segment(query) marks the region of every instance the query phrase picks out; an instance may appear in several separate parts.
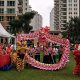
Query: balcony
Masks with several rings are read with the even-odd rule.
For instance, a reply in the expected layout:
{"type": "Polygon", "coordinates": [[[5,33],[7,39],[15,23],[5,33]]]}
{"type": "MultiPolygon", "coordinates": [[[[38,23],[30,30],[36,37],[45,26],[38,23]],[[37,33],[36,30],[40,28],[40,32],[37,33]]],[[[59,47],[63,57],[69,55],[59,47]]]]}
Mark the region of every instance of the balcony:
{"type": "Polygon", "coordinates": [[[16,14],[21,15],[22,15],[22,12],[19,12],[16,14]]]}
{"type": "Polygon", "coordinates": [[[18,7],[22,7],[22,4],[18,4],[18,7]]]}

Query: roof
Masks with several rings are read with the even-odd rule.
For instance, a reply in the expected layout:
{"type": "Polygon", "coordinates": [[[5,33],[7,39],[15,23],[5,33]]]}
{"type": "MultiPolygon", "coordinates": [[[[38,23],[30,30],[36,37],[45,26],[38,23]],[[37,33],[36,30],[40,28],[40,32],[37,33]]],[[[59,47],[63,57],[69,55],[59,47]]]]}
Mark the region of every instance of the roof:
{"type": "Polygon", "coordinates": [[[0,37],[16,37],[7,32],[1,24],[0,22],[0,37]]]}

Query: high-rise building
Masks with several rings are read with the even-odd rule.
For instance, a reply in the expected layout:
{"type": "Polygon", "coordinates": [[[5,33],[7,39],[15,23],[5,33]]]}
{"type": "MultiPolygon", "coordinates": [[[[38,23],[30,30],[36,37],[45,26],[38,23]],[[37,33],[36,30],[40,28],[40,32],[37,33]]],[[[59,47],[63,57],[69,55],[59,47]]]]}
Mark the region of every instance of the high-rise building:
{"type": "Polygon", "coordinates": [[[65,23],[67,20],[67,0],[54,0],[54,26],[56,30],[63,30],[65,28],[63,27],[65,23]]]}
{"type": "Polygon", "coordinates": [[[42,17],[37,11],[36,13],[32,20],[31,19],[31,24],[29,25],[33,26],[33,27],[32,31],[36,31],[40,29],[42,26],[42,17]]]}
{"type": "Polygon", "coordinates": [[[15,19],[17,15],[18,7],[17,3],[18,5],[18,1],[16,0],[0,0],[0,23],[2,23],[2,25],[6,28],[8,25],[9,27],[8,23],[9,21],[15,19]]]}
{"type": "Polygon", "coordinates": [[[67,0],[67,23],[69,21],[71,17],[75,18],[73,17],[79,17],[80,15],[80,0],[67,0]]]}
{"type": "Polygon", "coordinates": [[[18,16],[23,14],[29,11],[30,10],[29,7],[30,7],[29,4],[29,0],[0,0],[0,23],[2,23],[2,24],[5,28],[10,25],[8,23],[8,22],[15,19],[16,18],[18,18],[18,16]]]}
{"type": "Polygon", "coordinates": [[[54,31],[55,30],[54,27],[54,9],[53,7],[50,13],[50,31],[54,31]]]}
{"type": "Polygon", "coordinates": [[[69,21],[71,17],[75,18],[73,17],[79,17],[80,15],[80,0],[54,0],[54,26],[56,30],[64,30],[65,23],[69,21]]]}

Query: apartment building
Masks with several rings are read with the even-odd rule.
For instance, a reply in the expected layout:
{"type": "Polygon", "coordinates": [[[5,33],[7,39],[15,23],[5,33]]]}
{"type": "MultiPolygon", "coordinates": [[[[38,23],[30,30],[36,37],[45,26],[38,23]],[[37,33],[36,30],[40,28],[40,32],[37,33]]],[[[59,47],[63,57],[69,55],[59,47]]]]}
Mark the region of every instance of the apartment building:
{"type": "Polygon", "coordinates": [[[67,0],[67,23],[69,21],[71,17],[75,18],[73,17],[79,17],[80,15],[80,0],[67,0]]]}
{"type": "Polygon", "coordinates": [[[64,30],[65,23],[69,21],[71,17],[75,18],[73,17],[79,17],[80,15],[80,0],[54,0],[54,24],[55,30],[64,30]]]}
{"type": "Polygon", "coordinates": [[[0,21],[5,28],[8,26],[9,26],[8,23],[10,20],[14,20],[17,16],[18,7],[17,3],[18,5],[18,1],[16,0],[0,0],[0,21]]]}
{"type": "Polygon", "coordinates": [[[50,13],[50,31],[54,31],[55,30],[54,27],[54,9],[53,7],[50,13]]]}
{"type": "Polygon", "coordinates": [[[67,1],[65,0],[54,0],[54,24],[55,30],[63,30],[65,28],[63,27],[65,23],[67,20],[67,4],[66,6],[67,1]]]}
{"type": "Polygon", "coordinates": [[[29,11],[28,7],[29,9],[29,0],[0,0],[0,23],[2,23],[2,24],[6,29],[9,25],[8,22],[15,19],[16,18],[18,18],[18,16],[24,14],[24,13],[29,11]]]}

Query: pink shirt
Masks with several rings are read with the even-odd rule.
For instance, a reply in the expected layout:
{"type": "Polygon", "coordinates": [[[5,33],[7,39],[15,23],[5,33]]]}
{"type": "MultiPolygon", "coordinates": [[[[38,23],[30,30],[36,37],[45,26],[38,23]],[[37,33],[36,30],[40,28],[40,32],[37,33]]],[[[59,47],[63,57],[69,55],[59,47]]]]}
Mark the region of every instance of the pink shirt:
{"type": "Polygon", "coordinates": [[[56,55],[56,49],[54,48],[52,48],[52,55],[56,55]]]}
{"type": "Polygon", "coordinates": [[[48,53],[52,53],[52,47],[49,47],[48,49],[48,53]]]}
{"type": "Polygon", "coordinates": [[[35,51],[35,49],[33,48],[29,48],[28,52],[30,53],[34,53],[35,51]]]}
{"type": "Polygon", "coordinates": [[[36,47],[35,49],[35,53],[38,54],[40,53],[40,47],[36,47]]]}

